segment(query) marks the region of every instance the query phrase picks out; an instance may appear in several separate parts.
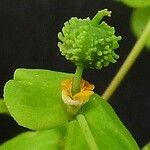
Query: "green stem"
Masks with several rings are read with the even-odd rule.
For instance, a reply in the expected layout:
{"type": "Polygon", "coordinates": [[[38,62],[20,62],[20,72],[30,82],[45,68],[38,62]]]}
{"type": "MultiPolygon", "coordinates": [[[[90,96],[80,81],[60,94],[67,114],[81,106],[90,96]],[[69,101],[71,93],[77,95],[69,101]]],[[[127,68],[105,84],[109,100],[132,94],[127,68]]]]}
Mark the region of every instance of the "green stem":
{"type": "Polygon", "coordinates": [[[97,145],[91,132],[87,122],[84,116],[85,115],[81,115],[81,114],[77,116],[77,120],[81,128],[86,139],[87,143],[89,146],[90,150],[99,150],[99,149],[97,145]]]}
{"type": "Polygon", "coordinates": [[[9,114],[8,110],[3,99],[2,101],[0,98],[0,114],[5,113],[9,114]]]}
{"type": "Polygon", "coordinates": [[[74,95],[80,91],[80,85],[82,77],[83,70],[83,66],[82,65],[78,65],[76,69],[76,70],[73,81],[72,90],[72,94],[74,95]]]}
{"type": "Polygon", "coordinates": [[[149,20],[142,34],[138,40],[135,44],[133,48],[129,54],[125,61],[118,72],[115,76],[110,84],[102,96],[105,100],[107,100],[111,97],[126,75],[136,60],[140,54],[146,42],[146,40],[147,40],[150,33],[150,20],[149,20]]]}

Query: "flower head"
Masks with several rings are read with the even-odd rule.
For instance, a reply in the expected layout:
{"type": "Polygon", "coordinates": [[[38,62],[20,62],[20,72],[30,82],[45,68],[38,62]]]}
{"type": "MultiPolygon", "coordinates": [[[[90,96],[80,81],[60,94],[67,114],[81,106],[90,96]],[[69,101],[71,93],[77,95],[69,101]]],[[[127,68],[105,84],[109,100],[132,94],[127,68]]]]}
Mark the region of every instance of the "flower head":
{"type": "Polygon", "coordinates": [[[61,32],[58,33],[58,38],[62,41],[58,43],[59,49],[60,47],[61,54],[65,56],[66,58],[67,59],[71,61],[77,65],[81,64],[85,67],[100,69],[107,66],[111,63],[115,63],[119,56],[113,51],[119,47],[118,41],[122,38],[119,36],[115,36],[115,31],[114,27],[109,26],[108,24],[104,22],[104,21],[100,23],[101,19],[105,16],[111,16],[111,12],[106,9],[103,10],[99,11],[98,12],[92,20],[90,20],[90,18],[83,19],[79,19],[75,17],[72,17],[69,21],[65,22],[61,32]]]}

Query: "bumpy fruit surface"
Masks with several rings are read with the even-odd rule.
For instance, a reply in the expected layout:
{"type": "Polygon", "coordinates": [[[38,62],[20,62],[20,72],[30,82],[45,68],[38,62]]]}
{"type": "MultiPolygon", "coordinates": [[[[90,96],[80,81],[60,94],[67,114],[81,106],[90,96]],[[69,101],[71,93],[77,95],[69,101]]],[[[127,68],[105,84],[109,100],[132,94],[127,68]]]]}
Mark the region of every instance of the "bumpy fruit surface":
{"type": "Polygon", "coordinates": [[[58,38],[59,38],[61,42],[57,42],[60,49],[62,56],[63,54],[66,58],[66,59],[71,61],[77,65],[83,65],[84,67],[100,69],[107,66],[111,63],[115,63],[119,56],[113,51],[119,47],[118,41],[122,38],[119,36],[115,36],[115,31],[114,27],[109,26],[108,24],[104,22],[100,22],[101,20],[104,16],[111,16],[111,12],[106,9],[99,11],[98,12],[91,21],[90,18],[83,19],[79,19],[75,17],[72,17],[69,21],[65,22],[61,32],[58,33],[58,38]]]}

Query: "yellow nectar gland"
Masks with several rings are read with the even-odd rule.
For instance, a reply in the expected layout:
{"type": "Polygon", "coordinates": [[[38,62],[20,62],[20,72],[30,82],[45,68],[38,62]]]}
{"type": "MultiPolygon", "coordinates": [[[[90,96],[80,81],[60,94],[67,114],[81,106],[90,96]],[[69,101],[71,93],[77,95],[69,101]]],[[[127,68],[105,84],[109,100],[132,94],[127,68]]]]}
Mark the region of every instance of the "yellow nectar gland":
{"type": "Polygon", "coordinates": [[[62,92],[62,98],[64,102],[66,105],[75,106],[81,106],[85,104],[87,101],[88,103],[89,98],[93,93],[94,95],[94,91],[93,91],[95,87],[93,84],[91,84],[88,82],[84,80],[81,81],[80,88],[80,92],[79,92],[74,95],[73,96],[71,91],[72,87],[72,80],[70,79],[71,80],[67,79],[69,80],[64,80],[61,82],[62,92]]]}

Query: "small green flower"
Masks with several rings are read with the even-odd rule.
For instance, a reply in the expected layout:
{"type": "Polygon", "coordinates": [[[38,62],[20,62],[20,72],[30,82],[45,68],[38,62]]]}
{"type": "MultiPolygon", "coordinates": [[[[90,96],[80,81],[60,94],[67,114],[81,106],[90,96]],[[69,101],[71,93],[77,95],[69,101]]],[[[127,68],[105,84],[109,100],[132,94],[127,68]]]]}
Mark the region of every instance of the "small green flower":
{"type": "Polygon", "coordinates": [[[69,21],[65,22],[61,32],[58,33],[58,38],[62,41],[58,43],[59,49],[60,47],[61,54],[65,56],[67,60],[69,60],[76,64],[77,66],[81,64],[85,67],[100,69],[107,66],[111,63],[115,63],[119,56],[113,51],[119,47],[118,41],[122,39],[119,35],[118,37],[114,35],[115,33],[115,29],[104,22],[100,22],[103,17],[106,16],[111,16],[111,12],[106,9],[103,10],[99,11],[98,12],[92,20],[90,20],[90,18],[83,19],[79,19],[75,17],[72,17],[69,21]]]}
{"type": "Polygon", "coordinates": [[[115,63],[119,56],[114,53],[114,49],[118,48],[118,42],[121,38],[114,35],[114,28],[109,26],[105,22],[99,23],[104,16],[110,16],[110,12],[105,9],[98,12],[92,20],[88,19],[82,19],[73,18],[68,22],[65,23],[65,27],[63,29],[63,34],[59,32],[59,39],[64,43],[59,43],[59,46],[63,55],[77,65],[77,70],[74,76],[73,74],[39,69],[17,69],[14,74],[14,78],[6,83],[4,90],[4,102],[10,114],[17,122],[21,126],[34,130],[40,130],[38,131],[32,131],[22,134],[0,146],[0,150],[10,150],[16,148],[16,150],[38,149],[67,150],[97,150],[101,149],[120,150],[139,150],[138,146],[130,134],[126,129],[117,116],[109,104],[96,94],[93,93],[94,86],[82,80],[81,80],[84,67],[96,68],[99,69],[106,66],[110,63],[115,63]],[[74,106],[69,108],[74,108],[75,104],[83,104],[82,108],[74,115],[70,117],[70,113],[68,110],[68,106],[74,106]],[[83,102],[81,103],[73,103],[72,100],[83,102]],[[70,100],[66,102],[66,96],[70,100]],[[71,89],[71,85],[75,87],[71,89]],[[74,77],[73,82],[71,82],[73,77],[74,77]],[[63,88],[61,90],[61,83],[63,88]]]}

